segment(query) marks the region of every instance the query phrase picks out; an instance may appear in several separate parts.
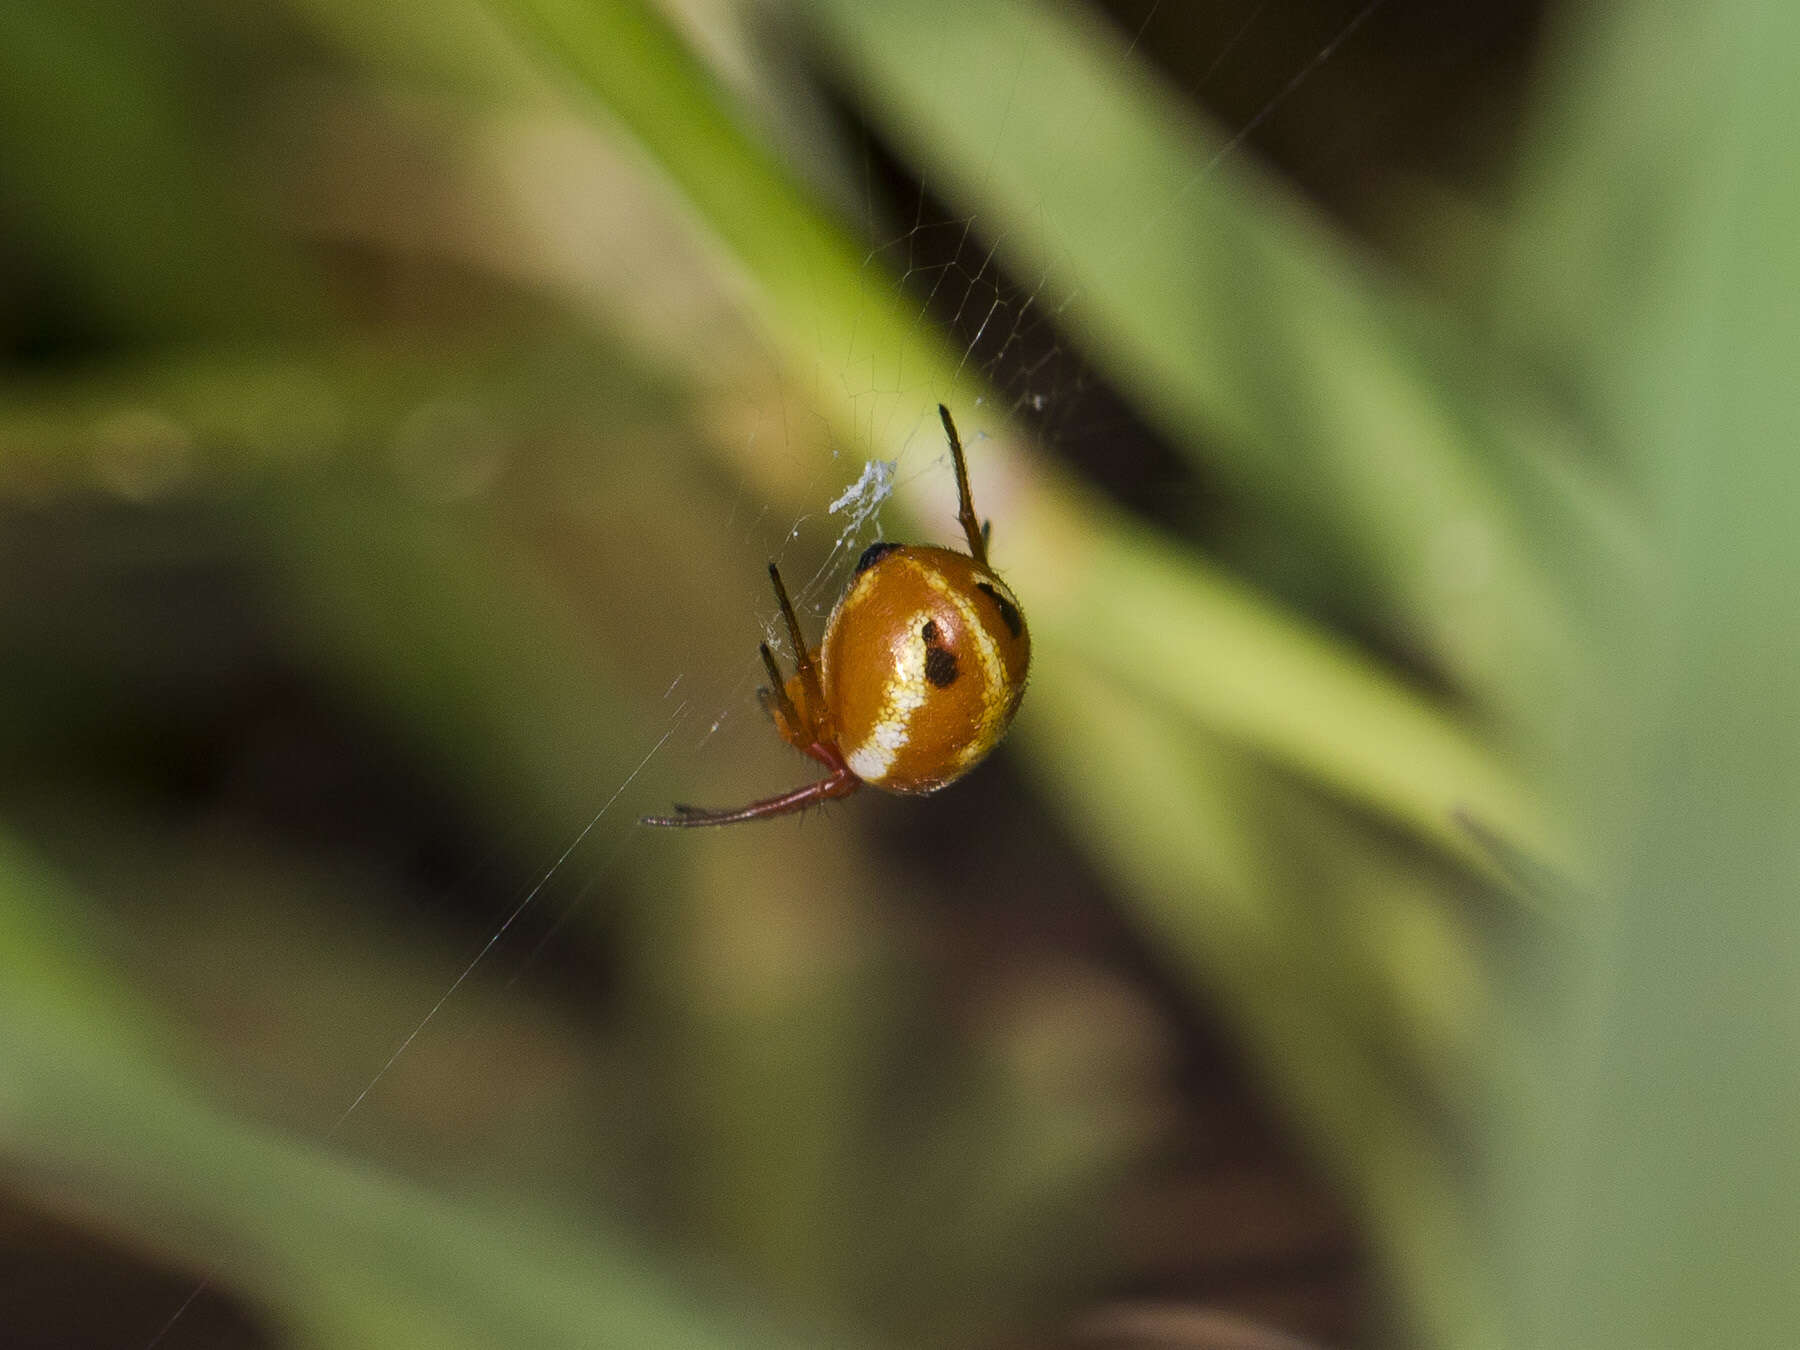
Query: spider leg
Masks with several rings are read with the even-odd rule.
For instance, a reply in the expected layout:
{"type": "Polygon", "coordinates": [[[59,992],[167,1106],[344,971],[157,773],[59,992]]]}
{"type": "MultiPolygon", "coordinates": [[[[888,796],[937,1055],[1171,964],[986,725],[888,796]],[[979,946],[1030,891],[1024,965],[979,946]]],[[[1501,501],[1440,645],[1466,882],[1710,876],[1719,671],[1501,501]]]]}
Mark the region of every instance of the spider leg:
{"type": "Polygon", "coordinates": [[[951,449],[959,497],[958,519],[964,530],[971,556],[983,566],[987,565],[987,532],[974,511],[962,444],[946,405],[940,404],[938,410],[951,449]]]}
{"type": "Polygon", "coordinates": [[[807,646],[796,615],[775,563],[770,562],[769,573],[795,653],[796,663],[809,716],[815,716],[825,705],[820,675],[807,646]]]}
{"type": "Polygon", "coordinates": [[[848,796],[861,785],[861,780],[846,766],[824,778],[782,794],[733,809],[709,809],[677,804],[671,816],[643,816],[641,824],[662,827],[696,827],[732,824],[799,812],[823,801],[848,796]]]}
{"type": "Polygon", "coordinates": [[[785,739],[795,743],[812,739],[810,728],[803,726],[799,712],[787,692],[785,680],[767,643],[761,643],[759,649],[761,657],[770,678],[770,686],[759,691],[759,698],[785,739]]]}

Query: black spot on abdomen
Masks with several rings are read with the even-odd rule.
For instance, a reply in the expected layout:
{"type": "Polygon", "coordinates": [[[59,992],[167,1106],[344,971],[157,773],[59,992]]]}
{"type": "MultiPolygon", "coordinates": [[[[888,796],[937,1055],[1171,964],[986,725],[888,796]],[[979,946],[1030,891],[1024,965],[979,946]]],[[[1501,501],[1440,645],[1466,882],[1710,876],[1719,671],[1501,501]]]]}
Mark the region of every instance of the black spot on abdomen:
{"type": "Polygon", "coordinates": [[[1022,615],[1016,606],[1002,594],[990,582],[976,582],[976,587],[994,600],[1002,619],[1012,636],[1016,638],[1022,633],[1023,627],[1022,615]]]}
{"type": "Polygon", "coordinates": [[[943,647],[929,646],[926,653],[925,672],[927,680],[933,685],[939,688],[946,688],[958,678],[958,663],[954,654],[943,647]]]}
{"type": "Polygon", "coordinates": [[[855,569],[856,574],[860,574],[875,563],[884,555],[901,546],[895,543],[883,541],[879,541],[868,546],[860,556],[855,569]]]}

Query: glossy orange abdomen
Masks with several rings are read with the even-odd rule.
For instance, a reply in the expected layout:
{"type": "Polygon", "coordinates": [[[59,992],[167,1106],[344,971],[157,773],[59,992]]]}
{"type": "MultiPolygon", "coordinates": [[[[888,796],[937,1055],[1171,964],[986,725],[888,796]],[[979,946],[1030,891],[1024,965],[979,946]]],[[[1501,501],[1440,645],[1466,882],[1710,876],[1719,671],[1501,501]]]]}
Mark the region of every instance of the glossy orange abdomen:
{"type": "Polygon", "coordinates": [[[848,766],[863,781],[897,793],[928,794],[962,776],[991,751],[1005,733],[1022,698],[1030,657],[1029,635],[1016,599],[999,577],[967,554],[931,546],[879,545],[871,549],[828,622],[820,655],[825,701],[834,714],[839,745],[848,766]]]}

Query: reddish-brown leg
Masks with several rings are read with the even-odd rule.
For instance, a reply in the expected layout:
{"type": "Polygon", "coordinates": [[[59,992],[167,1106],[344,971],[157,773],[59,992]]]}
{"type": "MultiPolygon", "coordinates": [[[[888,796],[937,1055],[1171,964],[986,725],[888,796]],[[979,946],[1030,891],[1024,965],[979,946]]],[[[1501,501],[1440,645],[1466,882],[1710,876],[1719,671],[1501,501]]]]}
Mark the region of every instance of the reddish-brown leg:
{"type": "Polygon", "coordinates": [[[821,733],[826,729],[818,722],[826,710],[821,677],[800,628],[798,620],[775,563],[771,562],[769,568],[771,582],[794,649],[796,665],[802,688],[807,717],[811,722],[815,741],[828,739],[821,733]]]}
{"type": "Polygon", "coordinates": [[[803,719],[796,705],[787,690],[785,681],[768,645],[765,641],[759,647],[760,655],[770,679],[770,685],[758,690],[759,700],[785,741],[804,752],[816,738],[816,733],[803,719]]]}
{"type": "Polygon", "coordinates": [[[693,827],[731,824],[795,813],[827,800],[848,796],[861,786],[861,780],[847,767],[840,767],[827,777],[788,792],[735,809],[707,809],[677,804],[671,816],[641,818],[644,825],[667,827],[693,827]]]}
{"type": "Polygon", "coordinates": [[[845,797],[860,787],[863,781],[848,768],[831,735],[817,666],[806,646],[796,616],[775,564],[770,565],[771,580],[797,656],[800,702],[791,697],[769,646],[765,643],[758,649],[772,685],[760,692],[762,702],[784,739],[829,769],[827,777],[782,794],[733,809],[709,809],[677,804],[672,815],[643,817],[641,824],[663,827],[693,827],[731,824],[799,812],[823,801],[845,797]]]}
{"type": "Polygon", "coordinates": [[[987,566],[987,526],[980,524],[974,511],[962,444],[947,406],[940,404],[938,410],[951,450],[959,497],[958,519],[964,530],[970,554],[978,563],[987,566]]]}

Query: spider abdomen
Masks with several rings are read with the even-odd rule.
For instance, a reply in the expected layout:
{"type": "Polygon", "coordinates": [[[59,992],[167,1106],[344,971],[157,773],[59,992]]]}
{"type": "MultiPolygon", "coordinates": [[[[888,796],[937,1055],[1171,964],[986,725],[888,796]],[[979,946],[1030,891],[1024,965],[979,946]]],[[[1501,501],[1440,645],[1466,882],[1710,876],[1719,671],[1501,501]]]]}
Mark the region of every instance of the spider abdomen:
{"type": "Polygon", "coordinates": [[[826,701],[833,708],[843,760],[861,780],[895,793],[924,794],[942,788],[971,770],[1003,737],[1021,700],[1029,663],[1029,635],[1015,597],[995,573],[966,554],[932,546],[886,546],[872,550],[830,618],[820,653],[826,701]]]}

